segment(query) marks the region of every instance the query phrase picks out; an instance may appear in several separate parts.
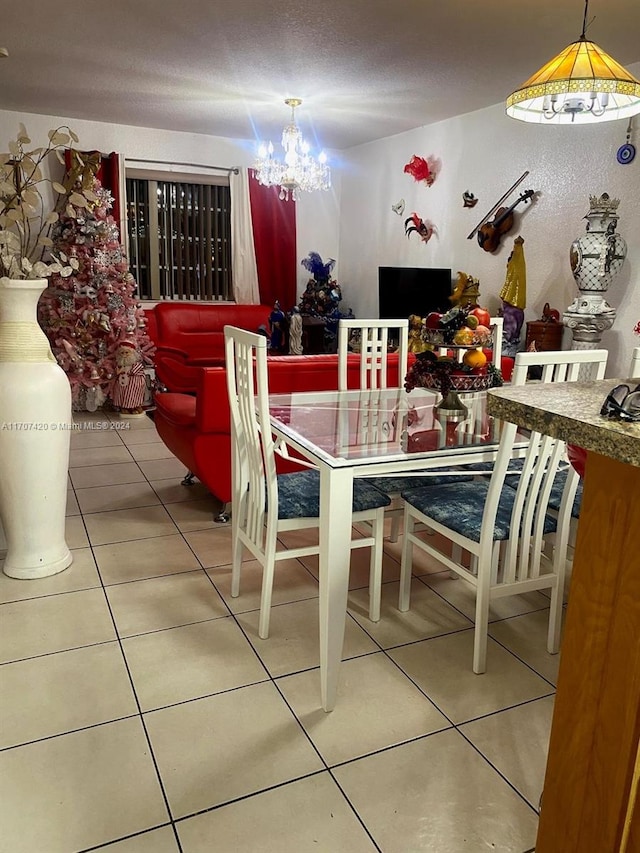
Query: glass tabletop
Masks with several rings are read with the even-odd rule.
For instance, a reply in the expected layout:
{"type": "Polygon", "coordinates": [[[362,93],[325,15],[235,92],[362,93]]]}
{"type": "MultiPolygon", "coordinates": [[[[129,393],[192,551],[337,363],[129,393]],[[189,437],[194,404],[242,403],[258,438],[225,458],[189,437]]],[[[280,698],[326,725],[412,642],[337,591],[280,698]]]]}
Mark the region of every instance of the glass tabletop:
{"type": "Polygon", "coordinates": [[[269,395],[269,406],[272,425],[277,432],[317,455],[333,466],[352,465],[397,459],[440,457],[444,455],[473,454],[482,449],[496,448],[500,436],[501,422],[486,413],[486,391],[459,395],[467,411],[447,411],[437,407],[442,397],[436,392],[418,388],[408,392],[400,388],[360,391],[299,392],[269,395]]]}

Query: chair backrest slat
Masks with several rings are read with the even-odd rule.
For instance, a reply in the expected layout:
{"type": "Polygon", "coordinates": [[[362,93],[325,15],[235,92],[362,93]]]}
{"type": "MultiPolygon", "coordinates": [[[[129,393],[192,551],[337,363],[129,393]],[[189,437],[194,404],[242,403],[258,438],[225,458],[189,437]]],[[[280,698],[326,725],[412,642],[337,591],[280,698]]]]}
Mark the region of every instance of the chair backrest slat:
{"type": "Polygon", "coordinates": [[[630,367],[630,377],[635,378],[640,378],[640,347],[634,347],[632,351],[632,355],[630,367]]]}
{"type": "Polygon", "coordinates": [[[340,319],[338,330],[338,386],[340,390],[347,390],[347,371],[350,335],[357,330],[360,335],[360,357],[359,374],[360,390],[387,388],[387,378],[389,339],[390,330],[397,332],[399,342],[397,350],[398,356],[398,383],[401,388],[407,372],[408,356],[408,320],[354,320],[340,319]]]}
{"type": "MultiPolygon", "coordinates": [[[[554,480],[565,455],[565,442],[534,431],[530,434],[528,446],[517,488],[514,492],[510,523],[511,535],[504,551],[501,578],[505,584],[538,577],[540,573],[545,521],[554,480]]],[[[541,368],[541,382],[553,383],[603,379],[608,355],[606,350],[583,351],[521,352],[516,355],[512,379],[513,386],[526,383],[528,371],[531,367],[541,368]]],[[[560,510],[557,515],[557,528],[563,538],[569,521],[577,484],[577,475],[572,469],[568,469],[560,510]]],[[[504,484],[504,473],[496,463],[490,483],[489,494],[496,506],[504,484]]],[[[488,536],[492,531],[495,515],[490,519],[485,512],[483,523],[483,535],[488,536]]],[[[509,433],[501,439],[500,452],[505,442],[513,447],[516,431],[512,424],[509,433]]]]}
{"type": "Polygon", "coordinates": [[[263,552],[267,538],[266,517],[268,525],[277,523],[277,512],[267,516],[267,507],[277,507],[278,499],[275,457],[273,439],[269,424],[267,357],[267,341],[265,337],[231,326],[224,326],[227,382],[231,420],[233,450],[233,518],[259,552],[263,552]]]}
{"type": "Polygon", "coordinates": [[[526,381],[529,368],[538,366],[542,371],[541,381],[546,383],[553,382],[598,380],[604,378],[608,354],[608,350],[600,350],[570,350],[539,352],[520,352],[516,354],[514,368],[511,381],[513,385],[523,385],[526,381]]]}

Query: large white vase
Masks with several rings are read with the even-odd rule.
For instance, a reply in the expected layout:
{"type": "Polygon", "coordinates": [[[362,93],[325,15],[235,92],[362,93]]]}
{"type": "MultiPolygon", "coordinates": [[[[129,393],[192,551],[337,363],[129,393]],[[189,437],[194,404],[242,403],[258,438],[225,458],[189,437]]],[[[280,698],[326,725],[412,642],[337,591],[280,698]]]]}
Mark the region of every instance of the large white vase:
{"type": "Polygon", "coordinates": [[[65,540],[65,515],[70,439],[72,423],[70,386],[67,377],[54,358],[47,339],[37,322],[37,302],[47,284],[45,280],[12,280],[0,277],[0,515],[7,547],[3,572],[13,578],[34,579],[58,573],[71,565],[72,557],[65,540]]]}

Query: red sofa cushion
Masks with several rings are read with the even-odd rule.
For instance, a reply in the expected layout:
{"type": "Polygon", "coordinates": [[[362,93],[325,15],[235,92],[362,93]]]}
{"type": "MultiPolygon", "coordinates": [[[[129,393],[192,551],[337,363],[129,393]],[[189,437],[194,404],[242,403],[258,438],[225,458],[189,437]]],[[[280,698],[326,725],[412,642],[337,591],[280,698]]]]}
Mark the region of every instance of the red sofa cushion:
{"type": "Polygon", "coordinates": [[[238,305],[234,303],[162,302],[155,306],[154,310],[157,327],[158,345],[176,348],[185,352],[190,363],[212,364],[215,360],[224,365],[224,325],[233,325],[254,332],[261,326],[268,328],[269,318],[272,308],[264,305],[238,305]]]}

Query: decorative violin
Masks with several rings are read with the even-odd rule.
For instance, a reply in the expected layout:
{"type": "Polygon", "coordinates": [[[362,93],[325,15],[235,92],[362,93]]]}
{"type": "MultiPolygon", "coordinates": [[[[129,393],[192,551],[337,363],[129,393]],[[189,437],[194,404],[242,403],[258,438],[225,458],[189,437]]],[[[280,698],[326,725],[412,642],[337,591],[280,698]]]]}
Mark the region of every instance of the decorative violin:
{"type": "Polygon", "coordinates": [[[477,240],[482,249],[488,252],[493,252],[499,247],[502,236],[506,234],[512,229],[514,222],[514,217],[513,212],[517,205],[522,202],[526,203],[534,196],[534,191],[527,190],[509,207],[500,207],[496,212],[494,218],[491,222],[486,222],[477,229],[477,240]]]}

